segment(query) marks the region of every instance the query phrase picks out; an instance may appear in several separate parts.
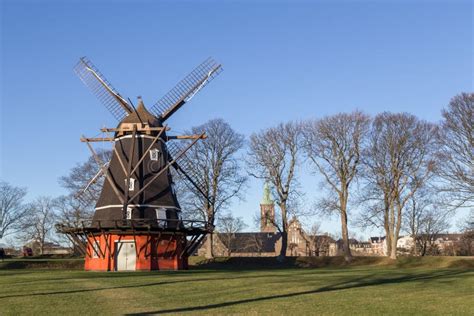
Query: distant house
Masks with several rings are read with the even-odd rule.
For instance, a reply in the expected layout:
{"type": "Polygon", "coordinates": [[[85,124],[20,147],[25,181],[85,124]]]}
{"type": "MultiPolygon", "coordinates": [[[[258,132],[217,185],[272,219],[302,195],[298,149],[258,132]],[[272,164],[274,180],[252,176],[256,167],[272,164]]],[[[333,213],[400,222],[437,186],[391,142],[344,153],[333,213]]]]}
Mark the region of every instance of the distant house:
{"type": "Polygon", "coordinates": [[[40,243],[35,241],[32,241],[25,244],[23,248],[31,248],[33,252],[34,255],[68,255],[72,253],[72,249],[69,247],[64,247],[56,243],[50,242],[46,242],[43,247],[43,253],[41,253],[41,248],[40,243]]]}
{"type": "MultiPolygon", "coordinates": [[[[215,233],[213,237],[213,252],[215,256],[233,256],[244,257],[249,256],[253,257],[260,256],[274,256],[277,252],[277,245],[280,235],[276,233],[266,232],[246,232],[242,233],[215,233]]],[[[207,236],[202,246],[198,250],[198,255],[205,256],[208,251],[206,247],[209,243],[207,239],[211,236],[207,236]]]]}
{"type": "Polygon", "coordinates": [[[371,237],[369,238],[369,242],[371,245],[371,247],[374,251],[374,255],[384,256],[387,255],[387,251],[386,238],[385,236],[379,237],[381,236],[377,237],[371,237]]]}
{"type": "Polygon", "coordinates": [[[415,245],[413,238],[411,236],[407,235],[408,236],[400,236],[398,240],[397,241],[397,251],[402,254],[408,254],[412,253],[413,250],[415,245]]]}
{"type": "MultiPolygon", "coordinates": [[[[463,237],[463,234],[454,233],[452,234],[439,234],[431,237],[424,235],[418,236],[417,248],[419,249],[421,240],[426,240],[431,239],[429,242],[431,249],[432,247],[430,254],[449,255],[457,255],[458,249],[463,237]]],[[[413,236],[407,235],[405,236],[400,236],[397,242],[397,250],[399,254],[412,254],[415,246],[413,236]]],[[[372,237],[369,239],[371,246],[378,255],[387,255],[386,237],[372,237]]]]}
{"type": "MultiPolygon", "coordinates": [[[[380,255],[378,247],[374,248],[370,240],[368,242],[358,241],[357,239],[351,238],[349,240],[349,245],[351,252],[352,256],[376,256],[380,255]]],[[[343,255],[343,241],[344,240],[340,239],[335,242],[336,250],[335,254],[333,255],[343,255]]]]}
{"type": "Polygon", "coordinates": [[[441,254],[448,255],[456,255],[457,245],[459,245],[464,236],[464,234],[456,233],[452,233],[450,234],[438,234],[435,239],[434,244],[437,245],[438,249],[440,250],[441,254]]]}

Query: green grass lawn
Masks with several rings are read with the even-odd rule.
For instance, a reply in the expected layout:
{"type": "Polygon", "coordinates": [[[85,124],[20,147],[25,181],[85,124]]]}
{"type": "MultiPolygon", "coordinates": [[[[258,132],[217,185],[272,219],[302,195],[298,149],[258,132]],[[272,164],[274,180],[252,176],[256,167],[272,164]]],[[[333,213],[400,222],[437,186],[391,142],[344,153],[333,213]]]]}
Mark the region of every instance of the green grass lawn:
{"type": "Polygon", "coordinates": [[[474,269],[467,267],[449,268],[431,267],[400,267],[400,264],[390,265],[371,264],[345,267],[302,268],[288,267],[248,268],[229,265],[225,267],[206,266],[188,271],[167,272],[105,273],[60,269],[0,269],[0,315],[39,314],[116,314],[163,313],[177,314],[181,313],[210,314],[231,314],[342,315],[377,315],[388,314],[411,315],[474,315],[474,269]]]}

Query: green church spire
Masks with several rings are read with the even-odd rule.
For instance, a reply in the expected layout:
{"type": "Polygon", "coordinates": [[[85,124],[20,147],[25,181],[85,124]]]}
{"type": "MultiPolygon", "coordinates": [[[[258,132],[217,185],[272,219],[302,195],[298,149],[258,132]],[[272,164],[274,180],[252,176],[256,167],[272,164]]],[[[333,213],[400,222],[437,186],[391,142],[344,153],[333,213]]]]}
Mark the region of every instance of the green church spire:
{"type": "Polygon", "coordinates": [[[263,197],[261,203],[263,205],[273,205],[274,203],[272,199],[271,200],[271,195],[270,188],[267,181],[266,183],[265,181],[263,192],[263,197]]]}

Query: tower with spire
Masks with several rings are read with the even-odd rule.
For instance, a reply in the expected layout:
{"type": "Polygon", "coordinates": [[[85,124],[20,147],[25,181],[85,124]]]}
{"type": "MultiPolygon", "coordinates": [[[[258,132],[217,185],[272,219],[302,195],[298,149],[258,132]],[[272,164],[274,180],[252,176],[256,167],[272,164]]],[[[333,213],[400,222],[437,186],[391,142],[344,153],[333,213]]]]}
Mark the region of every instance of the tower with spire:
{"type": "Polygon", "coordinates": [[[261,232],[276,232],[275,221],[275,211],[274,202],[271,198],[270,188],[267,182],[266,182],[263,189],[263,196],[262,200],[260,204],[261,215],[260,224],[261,232]]]}

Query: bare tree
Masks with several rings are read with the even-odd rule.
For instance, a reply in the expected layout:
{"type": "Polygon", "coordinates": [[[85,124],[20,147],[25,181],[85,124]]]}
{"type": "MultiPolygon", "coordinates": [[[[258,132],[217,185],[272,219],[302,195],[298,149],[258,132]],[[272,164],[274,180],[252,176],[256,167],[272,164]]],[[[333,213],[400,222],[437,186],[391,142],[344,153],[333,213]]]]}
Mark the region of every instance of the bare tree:
{"type": "Polygon", "coordinates": [[[288,226],[289,212],[296,210],[292,208],[291,203],[295,203],[298,195],[297,184],[295,173],[301,158],[302,136],[302,124],[294,122],[288,122],[252,135],[250,136],[250,145],[247,162],[250,175],[257,178],[264,179],[273,185],[274,191],[274,198],[280,210],[281,222],[277,227],[281,234],[282,244],[279,260],[285,260],[288,244],[288,226]]]}
{"type": "Polygon", "coordinates": [[[217,222],[217,227],[220,234],[220,240],[225,246],[227,250],[227,256],[230,256],[233,248],[234,248],[234,244],[236,237],[236,233],[240,232],[247,227],[247,226],[241,217],[234,217],[229,211],[229,213],[219,216],[217,222]]]}
{"type": "Polygon", "coordinates": [[[411,196],[405,206],[403,217],[402,229],[409,233],[413,240],[413,255],[419,255],[423,256],[427,254],[436,254],[436,248],[434,242],[440,233],[447,230],[450,226],[447,217],[450,213],[438,200],[436,196],[437,191],[431,186],[422,186],[411,196]]]}
{"type": "Polygon", "coordinates": [[[443,118],[442,127],[440,131],[439,155],[438,159],[443,162],[437,169],[441,184],[440,191],[445,192],[451,206],[456,207],[466,206],[464,207],[474,206],[474,93],[463,93],[454,97],[450,102],[447,109],[442,112],[443,118]]]}
{"type": "Polygon", "coordinates": [[[383,113],[376,116],[373,122],[369,137],[369,144],[363,155],[364,169],[364,177],[367,184],[364,194],[366,201],[369,205],[365,217],[368,222],[377,225],[378,222],[382,222],[385,230],[388,254],[394,260],[397,255],[397,242],[401,229],[403,212],[409,200],[431,177],[434,166],[433,154],[436,129],[434,125],[418,119],[412,115],[404,113],[397,114],[383,113]]]}
{"type": "MultiPolygon", "coordinates": [[[[237,155],[244,145],[244,136],[236,132],[228,123],[221,119],[213,119],[202,125],[192,128],[192,133],[197,134],[206,133],[208,139],[197,143],[190,149],[186,155],[189,160],[193,170],[192,174],[197,177],[197,182],[204,184],[203,192],[201,192],[195,187],[183,181],[177,186],[181,188],[180,202],[184,207],[185,213],[189,218],[198,215],[199,218],[206,221],[213,228],[215,224],[216,217],[221,210],[226,209],[234,198],[242,198],[242,190],[245,186],[248,177],[243,173],[239,158],[237,155]]],[[[209,244],[207,257],[213,257],[212,248],[212,233],[208,239],[209,244]]]]}
{"type": "Polygon", "coordinates": [[[459,246],[459,254],[461,255],[470,256],[474,255],[474,209],[471,209],[469,213],[460,225],[459,229],[460,228],[463,234],[462,235],[459,246]]]}
{"type": "MultiPolygon", "coordinates": [[[[87,206],[79,202],[79,200],[72,195],[68,195],[64,196],[60,196],[53,201],[56,212],[56,222],[70,227],[77,228],[81,227],[83,223],[91,220],[94,214],[94,210],[92,206],[87,206]]],[[[71,243],[73,247],[73,251],[75,254],[79,254],[81,249],[77,242],[70,239],[64,234],[59,234],[59,238],[64,241],[67,241],[71,243]]]]}
{"type": "Polygon", "coordinates": [[[321,229],[321,225],[318,223],[313,223],[308,230],[307,228],[308,233],[303,233],[302,236],[309,242],[310,246],[310,256],[315,255],[313,256],[318,256],[327,255],[329,251],[329,244],[332,238],[326,234],[322,234],[321,229]]]}
{"type": "Polygon", "coordinates": [[[319,205],[325,210],[329,212],[336,212],[340,215],[344,257],[346,261],[351,261],[352,257],[349,245],[349,233],[347,225],[349,213],[348,208],[350,193],[350,187],[357,177],[360,169],[360,160],[363,144],[366,138],[370,122],[369,116],[361,112],[358,111],[350,113],[342,113],[316,120],[311,121],[306,124],[304,130],[304,148],[307,156],[317,172],[325,177],[324,183],[327,190],[327,196],[323,198],[319,205]]]}
{"type": "Polygon", "coordinates": [[[70,195],[60,196],[54,200],[54,205],[57,211],[57,218],[60,222],[68,225],[68,226],[76,228],[81,227],[83,221],[91,220],[94,214],[94,211],[92,207],[84,207],[77,199],[70,195]]]}
{"type": "Polygon", "coordinates": [[[426,187],[418,189],[410,198],[406,205],[406,209],[403,215],[403,222],[402,229],[409,233],[413,240],[413,255],[418,256],[419,242],[418,244],[419,237],[422,232],[424,221],[428,212],[435,202],[434,201],[433,191],[426,187]]]}
{"type": "Polygon", "coordinates": [[[0,181],[0,239],[12,233],[14,233],[18,230],[21,218],[23,217],[26,211],[26,206],[23,204],[23,200],[27,193],[26,188],[15,187],[4,181],[0,181]]]}
{"type": "Polygon", "coordinates": [[[54,201],[51,197],[40,197],[28,205],[27,211],[21,221],[21,234],[24,240],[29,240],[38,244],[39,249],[41,256],[44,252],[44,248],[45,244],[48,240],[52,240],[52,235],[56,218],[56,213],[54,201]]]}
{"type": "Polygon", "coordinates": [[[439,252],[435,244],[436,240],[441,233],[446,231],[449,229],[450,225],[447,219],[447,212],[438,209],[432,208],[423,214],[420,222],[420,233],[415,241],[415,242],[420,249],[421,256],[424,256],[428,254],[433,255],[437,255],[439,252]]]}

